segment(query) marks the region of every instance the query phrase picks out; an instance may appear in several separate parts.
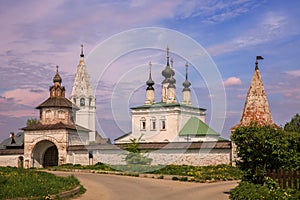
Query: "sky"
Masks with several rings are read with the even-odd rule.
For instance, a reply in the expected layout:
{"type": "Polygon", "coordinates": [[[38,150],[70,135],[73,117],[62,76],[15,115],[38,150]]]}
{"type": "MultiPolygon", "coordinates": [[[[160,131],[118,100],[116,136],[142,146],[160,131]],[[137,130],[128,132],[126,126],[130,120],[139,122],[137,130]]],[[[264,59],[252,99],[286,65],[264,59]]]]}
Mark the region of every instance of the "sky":
{"type": "Polygon", "coordinates": [[[238,0],[234,1],[216,0],[205,1],[193,0],[188,1],[182,0],[162,1],[158,0],[106,1],[97,0],[81,1],[73,0],[59,1],[14,1],[0,0],[0,20],[1,24],[0,41],[1,82],[0,89],[0,141],[8,137],[11,131],[18,132],[20,128],[25,127],[27,119],[39,117],[39,112],[34,108],[49,97],[49,91],[57,64],[67,92],[67,97],[70,97],[80,53],[80,45],[84,43],[84,52],[88,70],[94,87],[97,100],[97,112],[98,130],[102,136],[113,139],[131,131],[130,107],[143,104],[145,100],[145,90],[149,72],[148,62],[152,61],[152,76],[155,83],[155,91],[156,101],[160,101],[161,73],[166,63],[165,48],[169,46],[174,65],[178,100],[180,101],[185,72],[185,63],[189,62],[189,79],[192,84],[192,101],[195,106],[207,109],[207,122],[225,138],[230,138],[230,128],[239,122],[242,114],[245,99],[254,70],[256,56],[261,55],[265,59],[258,62],[273,119],[277,125],[284,126],[296,113],[300,113],[300,38],[299,13],[300,1],[294,0],[287,1],[275,0],[238,0]],[[149,48],[145,44],[153,39],[147,35],[152,29],[184,36],[194,43],[201,47],[202,52],[210,59],[210,63],[200,63],[190,62],[198,55],[193,47],[187,50],[186,43],[162,34],[156,34],[154,48],[149,48]],[[213,89],[212,80],[221,81],[224,94],[220,104],[214,100],[218,95],[213,89]],[[106,63],[95,63],[95,57],[108,58],[109,53],[123,48],[128,47],[126,52],[115,55],[106,63]],[[134,42],[139,48],[133,49],[132,42],[121,36],[129,34],[133,30],[138,30],[139,35],[134,42]],[[218,127],[214,121],[222,122],[222,128],[218,127]],[[215,115],[221,108],[223,116],[215,115]],[[98,48],[102,48],[101,55],[98,48]],[[221,103],[224,107],[218,107],[221,103]]]}

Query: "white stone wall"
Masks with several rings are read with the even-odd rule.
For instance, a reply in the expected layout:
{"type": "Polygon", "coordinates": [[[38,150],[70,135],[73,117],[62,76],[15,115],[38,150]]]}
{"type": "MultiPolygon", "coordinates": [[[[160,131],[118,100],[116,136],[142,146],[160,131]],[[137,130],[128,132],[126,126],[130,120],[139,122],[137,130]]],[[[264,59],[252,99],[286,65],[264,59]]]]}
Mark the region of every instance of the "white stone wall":
{"type": "Polygon", "coordinates": [[[20,166],[19,157],[24,155],[22,154],[18,155],[1,155],[0,158],[0,166],[6,167],[7,166],[16,167],[20,167],[19,164],[20,166]]]}
{"type": "Polygon", "coordinates": [[[149,157],[153,159],[151,164],[154,165],[159,165],[157,164],[165,165],[169,164],[182,165],[206,166],[208,165],[229,164],[231,163],[230,157],[231,151],[230,149],[212,149],[211,151],[207,150],[200,150],[200,152],[198,148],[198,150],[188,150],[185,152],[178,150],[163,150],[156,153],[151,153],[150,152],[149,157]]]}
{"type": "MultiPolygon", "coordinates": [[[[191,150],[181,149],[163,149],[159,150],[144,154],[153,159],[151,165],[166,165],[170,164],[181,165],[187,165],[202,166],[224,164],[231,164],[231,149],[195,149],[191,150]]],[[[126,155],[126,151],[114,149],[109,150],[93,150],[93,159],[89,161],[87,152],[74,151],[68,153],[69,159],[69,163],[87,165],[92,163],[95,164],[99,162],[109,165],[119,165],[126,164],[124,160],[126,155]]]]}

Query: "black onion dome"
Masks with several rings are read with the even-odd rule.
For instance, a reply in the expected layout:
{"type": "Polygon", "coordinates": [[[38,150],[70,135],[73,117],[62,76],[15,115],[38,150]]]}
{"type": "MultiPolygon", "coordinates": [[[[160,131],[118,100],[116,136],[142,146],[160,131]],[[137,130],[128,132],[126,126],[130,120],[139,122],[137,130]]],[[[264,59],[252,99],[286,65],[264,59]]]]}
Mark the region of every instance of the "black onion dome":
{"type": "Polygon", "coordinates": [[[186,79],[183,83],[184,88],[189,88],[191,85],[191,83],[187,80],[186,79]]]}
{"type": "Polygon", "coordinates": [[[153,85],[155,84],[151,77],[151,76],[150,74],[149,80],[145,83],[148,85],[147,90],[154,90],[153,85]]]}
{"type": "Polygon", "coordinates": [[[149,77],[149,80],[145,83],[149,86],[153,86],[155,84],[151,77],[149,77]]]}
{"type": "Polygon", "coordinates": [[[183,83],[184,88],[183,91],[190,91],[189,86],[190,88],[191,84],[188,80],[188,63],[186,63],[185,67],[186,65],[186,78],[184,82],[183,83]]]}
{"type": "Polygon", "coordinates": [[[153,85],[155,84],[153,80],[152,81],[151,71],[151,67],[152,65],[150,61],[149,64],[149,78],[146,82],[147,86],[148,84],[147,90],[154,90],[153,85]]]}
{"type": "Polygon", "coordinates": [[[57,82],[61,83],[62,81],[62,79],[59,74],[58,70],[58,66],[56,66],[57,70],[55,75],[53,79],[54,84],[56,82],[57,82]]]}
{"type": "Polygon", "coordinates": [[[173,77],[175,73],[174,72],[171,68],[168,62],[167,65],[163,71],[162,70],[162,75],[166,78],[170,78],[173,74],[173,77]]]}

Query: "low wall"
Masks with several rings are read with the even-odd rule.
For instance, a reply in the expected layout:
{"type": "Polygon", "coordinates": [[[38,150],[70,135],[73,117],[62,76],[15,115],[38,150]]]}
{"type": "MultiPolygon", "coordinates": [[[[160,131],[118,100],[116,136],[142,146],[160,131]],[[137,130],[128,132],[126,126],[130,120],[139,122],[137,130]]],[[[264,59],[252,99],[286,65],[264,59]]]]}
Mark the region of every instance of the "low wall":
{"type": "Polygon", "coordinates": [[[4,166],[4,167],[8,166],[15,167],[21,167],[23,165],[24,151],[23,149],[12,149],[10,150],[0,150],[0,166],[4,166]]]}
{"type": "MultiPolygon", "coordinates": [[[[203,166],[209,165],[228,164],[232,164],[232,159],[231,142],[209,142],[201,143],[141,143],[139,147],[142,151],[146,152],[145,155],[152,159],[152,165],[165,165],[169,164],[203,166]]],[[[68,148],[69,163],[86,165],[93,164],[99,162],[111,165],[115,165],[126,164],[124,160],[127,151],[123,150],[127,145],[121,145],[106,145],[84,146],[73,146],[68,148]]]]}

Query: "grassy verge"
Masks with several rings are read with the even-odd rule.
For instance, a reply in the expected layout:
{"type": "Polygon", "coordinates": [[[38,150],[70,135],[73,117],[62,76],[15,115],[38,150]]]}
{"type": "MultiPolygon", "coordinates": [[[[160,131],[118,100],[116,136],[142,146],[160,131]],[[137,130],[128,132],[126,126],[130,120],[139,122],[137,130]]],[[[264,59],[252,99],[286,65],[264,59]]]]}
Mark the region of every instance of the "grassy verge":
{"type": "Polygon", "coordinates": [[[126,172],[136,174],[142,174],[146,172],[148,174],[166,175],[179,176],[178,179],[174,178],[174,180],[183,180],[183,181],[187,180],[199,182],[212,181],[210,182],[217,181],[236,180],[241,179],[241,171],[237,168],[230,165],[201,166],[174,165],[165,165],[167,166],[158,165],[154,166],[150,165],[114,165],[108,166],[102,163],[98,163],[91,166],[85,166],[68,164],[55,167],[52,168],[52,170],[62,170],[75,169],[88,170],[107,171],[126,172]],[[182,178],[182,176],[189,177],[187,178],[182,178]]]}
{"type": "Polygon", "coordinates": [[[80,184],[78,180],[73,176],[65,177],[60,177],[44,172],[38,171],[31,169],[24,169],[9,167],[0,167],[0,199],[19,198],[23,198],[40,197],[40,199],[47,199],[49,196],[49,194],[56,194],[73,189],[80,184]]]}

